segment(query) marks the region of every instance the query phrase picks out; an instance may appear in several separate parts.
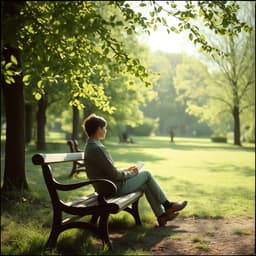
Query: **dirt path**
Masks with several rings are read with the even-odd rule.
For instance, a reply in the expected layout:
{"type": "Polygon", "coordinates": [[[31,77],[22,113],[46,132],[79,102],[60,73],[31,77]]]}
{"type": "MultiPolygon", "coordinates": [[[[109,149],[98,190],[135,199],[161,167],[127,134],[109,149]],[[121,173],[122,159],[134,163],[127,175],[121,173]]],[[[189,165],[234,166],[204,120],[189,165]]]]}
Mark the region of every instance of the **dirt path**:
{"type": "Polygon", "coordinates": [[[243,219],[239,218],[227,219],[199,219],[187,218],[185,219],[177,219],[174,223],[169,222],[168,228],[172,228],[175,232],[169,237],[164,239],[151,248],[150,249],[151,255],[255,255],[255,219],[243,219]]]}
{"type": "Polygon", "coordinates": [[[132,239],[126,239],[125,234],[112,233],[111,237],[114,241],[117,247],[128,248],[136,250],[142,249],[151,255],[255,255],[255,219],[251,218],[213,219],[178,218],[175,221],[169,222],[167,226],[162,228],[153,228],[144,233],[139,231],[133,235],[132,239]]]}

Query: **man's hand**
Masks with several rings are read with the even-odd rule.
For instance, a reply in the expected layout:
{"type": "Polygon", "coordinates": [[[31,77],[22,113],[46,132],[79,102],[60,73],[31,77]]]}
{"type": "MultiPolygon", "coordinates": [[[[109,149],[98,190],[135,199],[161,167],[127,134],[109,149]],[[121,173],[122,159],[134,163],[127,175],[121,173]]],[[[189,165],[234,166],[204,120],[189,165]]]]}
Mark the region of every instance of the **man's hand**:
{"type": "Polygon", "coordinates": [[[132,166],[128,168],[127,171],[131,171],[134,172],[135,175],[137,175],[139,171],[137,167],[136,166],[132,166]]]}

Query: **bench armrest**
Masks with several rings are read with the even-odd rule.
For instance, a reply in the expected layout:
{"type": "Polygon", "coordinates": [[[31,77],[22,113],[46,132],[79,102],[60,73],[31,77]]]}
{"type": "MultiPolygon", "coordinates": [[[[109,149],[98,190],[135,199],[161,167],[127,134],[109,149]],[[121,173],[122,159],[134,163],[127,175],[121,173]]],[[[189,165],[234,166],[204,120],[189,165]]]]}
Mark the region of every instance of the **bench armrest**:
{"type": "Polygon", "coordinates": [[[67,191],[73,190],[87,185],[92,185],[97,184],[100,189],[97,193],[102,196],[108,196],[113,195],[117,192],[117,188],[115,184],[111,181],[106,179],[93,179],[95,180],[91,180],[77,183],[69,184],[62,184],[55,181],[55,185],[58,190],[67,191]]]}
{"type": "Polygon", "coordinates": [[[81,182],[70,184],[63,184],[55,181],[55,185],[56,189],[64,191],[68,191],[80,188],[81,187],[92,184],[90,181],[81,182]]]}

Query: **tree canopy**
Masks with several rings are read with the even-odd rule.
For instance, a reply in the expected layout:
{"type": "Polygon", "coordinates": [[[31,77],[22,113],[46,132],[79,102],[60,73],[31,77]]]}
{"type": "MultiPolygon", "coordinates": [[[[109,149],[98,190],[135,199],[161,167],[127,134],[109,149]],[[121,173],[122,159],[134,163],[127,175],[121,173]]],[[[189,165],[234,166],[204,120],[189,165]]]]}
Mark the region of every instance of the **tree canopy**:
{"type": "MultiPolygon", "coordinates": [[[[179,33],[185,30],[190,31],[189,38],[194,44],[199,44],[202,50],[214,55],[223,53],[217,46],[211,45],[207,41],[194,21],[200,18],[204,25],[212,30],[217,34],[235,36],[243,30],[249,31],[250,27],[244,22],[238,20],[237,15],[240,6],[235,2],[222,1],[218,2],[201,1],[197,2],[187,1],[182,7],[174,1],[159,2],[155,1],[140,2],[141,11],[133,8],[130,2],[124,1],[110,1],[106,2],[96,1],[42,1],[12,2],[2,1],[2,7],[4,16],[2,20],[4,29],[3,31],[2,46],[11,45],[19,48],[22,52],[22,66],[23,82],[27,85],[33,85],[33,95],[38,101],[47,90],[47,86],[58,84],[68,87],[70,94],[70,102],[81,107],[85,107],[77,98],[87,98],[95,103],[99,107],[109,111],[113,110],[110,106],[108,99],[105,94],[103,83],[108,82],[113,74],[128,72],[140,78],[146,85],[150,85],[149,72],[141,63],[139,58],[133,57],[125,50],[122,39],[141,30],[150,33],[151,28],[156,29],[160,24],[166,27],[168,33],[174,32],[179,33]],[[168,17],[175,17],[179,22],[177,28],[170,24],[168,17]],[[143,9],[150,7],[149,17],[143,9]],[[113,32],[115,29],[122,30],[122,34],[113,32]],[[97,75],[97,84],[93,83],[97,75]]],[[[14,83],[13,76],[21,71],[12,72],[11,65],[16,65],[17,61],[13,55],[10,62],[2,61],[2,70],[7,84],[14,83]]]]}

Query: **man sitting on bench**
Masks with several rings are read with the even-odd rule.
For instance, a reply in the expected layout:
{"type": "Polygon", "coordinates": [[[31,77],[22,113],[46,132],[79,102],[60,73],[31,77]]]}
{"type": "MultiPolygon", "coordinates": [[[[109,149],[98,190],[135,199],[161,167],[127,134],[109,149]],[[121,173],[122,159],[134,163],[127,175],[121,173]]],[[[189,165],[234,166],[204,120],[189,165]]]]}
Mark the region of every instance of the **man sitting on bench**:
{"type": "MultiPolygon", "coordinates": [[[[108,179],[115,183],[117,187],[117,194],[122,195],[141,190],[145,192],[146,197],[157,219],[160,226],[164,226],[169,221],[174,219],[178,215],[178,211],[182,210],[187,205],[187,201],[179,202],[170,202],[150,172],[145,170],[141,171],[140,172],[136,166],[131,166],[124,170],[119,170],[114,166],[114,162],[102,143],[100,141],[105,138],[107,130],[107,121],[103,118],[94,114],[92,114],[84,120],[83,125],[84,130],[89,138],[86,144],[85,153],[85,163],[88,179],[108,179]]],[[[95,190],[97,191],[97,185],[95,184],[95,190]]]]}

